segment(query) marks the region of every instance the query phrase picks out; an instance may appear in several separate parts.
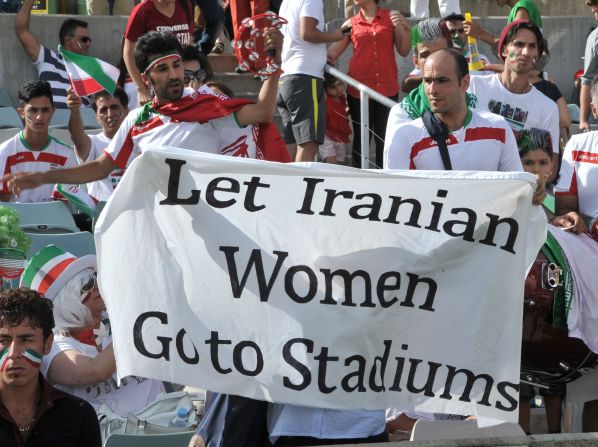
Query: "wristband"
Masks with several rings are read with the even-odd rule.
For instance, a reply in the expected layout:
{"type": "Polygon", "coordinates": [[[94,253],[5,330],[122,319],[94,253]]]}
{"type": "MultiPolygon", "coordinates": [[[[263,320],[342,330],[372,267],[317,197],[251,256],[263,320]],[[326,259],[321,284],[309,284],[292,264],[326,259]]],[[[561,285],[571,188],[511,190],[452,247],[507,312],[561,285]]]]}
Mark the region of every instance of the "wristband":
{"type": "Polygon", "coordinates": [[[341,28],[341,32],[343,36],[343,37],[347,37],[351,35],[352,29],[352,27],[350,26],[346,26],[348,27],[341,28]]]}

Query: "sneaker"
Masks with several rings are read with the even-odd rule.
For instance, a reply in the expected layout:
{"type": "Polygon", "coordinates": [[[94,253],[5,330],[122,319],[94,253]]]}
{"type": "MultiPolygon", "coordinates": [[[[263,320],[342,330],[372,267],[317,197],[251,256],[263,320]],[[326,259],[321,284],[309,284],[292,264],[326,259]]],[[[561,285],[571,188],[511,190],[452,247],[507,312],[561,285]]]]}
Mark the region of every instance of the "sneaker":
{"type": "Polygon", "coordinates": [[[244,74],[249,72],[249,71],[240,66],[238,66],[235,68],[235,72],[238,74],[244,74]]]}
{"type": "Polygon", "coordinates": [[[216,42],[212,50],[211,51],[212,54],[222,54],[224,50],[224,43],[220,41],[216,41],[216,42]]]}

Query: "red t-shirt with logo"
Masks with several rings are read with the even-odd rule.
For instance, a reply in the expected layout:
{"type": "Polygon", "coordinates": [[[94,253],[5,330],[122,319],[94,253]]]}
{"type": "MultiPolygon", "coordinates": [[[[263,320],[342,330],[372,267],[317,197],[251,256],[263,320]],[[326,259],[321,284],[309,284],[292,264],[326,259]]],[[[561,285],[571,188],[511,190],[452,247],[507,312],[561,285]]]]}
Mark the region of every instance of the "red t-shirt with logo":
{"type": "Polygon", "coordinates": [[[125,38],[134,42],[138,40],[141,36],[150,31],[169,31],[175,34],[182,45],[193,45],[192,36],[194,30],[193,11],[189,0],[182,0],[187,3],[188,9],[188,16],[185,12],[180,0],[176,0],[175,7],[175,11],[172,17],[168,17],[161,13],[155,6],[153,0],[144,0],[133,8],[128,21],[125,33],[125,38]]]}

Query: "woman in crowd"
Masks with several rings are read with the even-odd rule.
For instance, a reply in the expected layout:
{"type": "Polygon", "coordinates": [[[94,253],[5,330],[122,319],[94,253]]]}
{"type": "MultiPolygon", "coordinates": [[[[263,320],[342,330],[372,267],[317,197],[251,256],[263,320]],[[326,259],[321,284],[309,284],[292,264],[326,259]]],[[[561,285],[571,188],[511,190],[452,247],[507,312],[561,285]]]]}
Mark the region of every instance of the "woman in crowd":
{"type": "Polygon", "coordinates": [[[138,411],[153,401],[159,393],[163,391],[163,384],[159,381],[132,376],[123,378],[118,386],[115,378],[116,366],[105,306],[98,288],[96,277],[97,271],[95,254],[78,258],[56,246],[51,245],[41,250],[31,258],[22,276],[21,285],[35,289],[54,303],[55,336],[51,351],[48,355],[44,356],[41,370],[49,382],[62,390],[86,400],[92,404],[96,410],[104,403],[113,413],[126,417],[128,413],[138,411]]]}
{"type": "MultiPolygon", "coordinates": [[[[407,56],[410,50],[410,28],[404,17],[397,11],[390,11],[379,6],[380,0],[356,0],[355,4],[359,9],[358,13],[344,23],[342,29],[350,29],[350,33],[340,41],[333,44],[328,51],[329,60],[333,62],[345,51],[349,44],[353,44],[353,55],[349,63],[348,75],[385,96],[396,101],[399,93],[398,70],[396,63],[395,50],[402,56],[407,56]]],[[[376,165],[381,168],[384,144],[383,139],[386,131],[389,109],[376,101],[369,100],[369,127],[375,139],[376,153],[376,165]]],[[[354,125],[353,158],[353,166],[360,167],[361,139],[359,126],[360,120],[360,94],[358,90],[349,86],[347,90],[347,96],[350,115],[354,125]]]]}

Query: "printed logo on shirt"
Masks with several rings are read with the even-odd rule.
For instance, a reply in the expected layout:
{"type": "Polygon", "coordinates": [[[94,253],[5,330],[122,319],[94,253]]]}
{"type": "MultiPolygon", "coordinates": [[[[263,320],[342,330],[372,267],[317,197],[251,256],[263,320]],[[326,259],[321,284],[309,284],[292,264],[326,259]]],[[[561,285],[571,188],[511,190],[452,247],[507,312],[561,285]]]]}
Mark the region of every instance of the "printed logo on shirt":
{"type": "Polygon", "coordinates": [[[57,169],[61,168],[61,166],[57,164],[53,163],[52,162],[49,166],[50,171],[51,170],[53,169],[57,169]]]}
{"type": "Polygon", "coordinates": [[[578,162],[583,162],[595,164],[598,164],[598,154],[589,152],[581,151],[573,151],[572,156],[573,154],[573,159],[578,162]]]}
{"type": "Polygon", "coordinates": [[[247,135],[243,135],[235,141],[221,150],[222,154],[227,155],[244,158],[249,158],[248,147],[246,142],[247,138],[247,135]]]}
{"type": "Polygon", "coordinates": [[[507,120],[514,131],[520,131],[524,129],[528,116],[528,111],[523,110],[518,107],[514,107],[509,104],[503,103],[503,102],[491,99],[488,103],[488,108],[490,112],[502,116],[507,120]]]}
{"type": "Polygon", "coordinates": [[[158,31],[163,31],[175,33],[181,45],[191,45],[191,36],[189,30],[189,24],[176,24],[178,25],[164,26],[159,26],[155,29],[158,31]]]}

